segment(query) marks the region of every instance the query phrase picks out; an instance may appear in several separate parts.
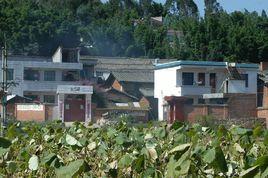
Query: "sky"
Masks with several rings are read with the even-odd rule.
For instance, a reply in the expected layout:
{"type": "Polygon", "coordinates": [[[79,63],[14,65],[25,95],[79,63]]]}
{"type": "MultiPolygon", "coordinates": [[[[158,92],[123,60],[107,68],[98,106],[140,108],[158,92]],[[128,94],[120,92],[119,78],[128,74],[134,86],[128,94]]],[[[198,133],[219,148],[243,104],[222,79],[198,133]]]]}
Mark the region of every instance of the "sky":
{"type": "MultiPolygon", "coordinates": [[[[251,12],[254,11],[258,11],[256,12],[261,13],[263,9],[266,10],[266,11],[268,15],[268,0],[218,0],[218,1],[225,11],[226,10],[227,12],[240,11],[244,11],[244,9],[246,9],[251,12]]],[[[199,7],[199,12],[200,10],[201,15],[204,14],[204,0],[194,0],[199,7]]],[[[153,0],[156,2],[162,3],[164,4],[166,0],[153,0]]],[[[108,1],[106,0],[102,0],[103,2],[108,1]]]]}
{"type": "MultiPolygon", "coordinates": [[[[232,12],[237,10],[240,11],[244,11],[244,9],[246,9],[251,12],[254,11],[258,11],[260,14],[263,9],[268,13],[268,0],[218,0],[218,1],[223,8],[225,10],[228,12],[232,12]]],[[[194,0],[198,6],[199,8],[200,13],[203,14],[204,12],[204,0],[194,0]]],[[[165,3],[166,0],[153,0],[156,2],[165,3]]]]}

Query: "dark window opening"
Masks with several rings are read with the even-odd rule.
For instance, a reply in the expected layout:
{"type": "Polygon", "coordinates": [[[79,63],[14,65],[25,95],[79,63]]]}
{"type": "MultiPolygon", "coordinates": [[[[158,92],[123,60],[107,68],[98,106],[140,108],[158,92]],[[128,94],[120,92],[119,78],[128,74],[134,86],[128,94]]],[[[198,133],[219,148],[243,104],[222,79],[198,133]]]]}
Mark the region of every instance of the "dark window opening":
{"type": "Polygon", "coordinates": [[[204,86],[205,84],[205,73],[198,73],[198,85],[200,86],[204,86]]]}
{"type": "Polygon", "coordinates": [[[38,70],[26,69],[24,71],[24,80],[37,81],[41,80],[40,79],[40,74],[38,70]]]}
{"type": "Polygon", "coordinates": [[[62,62],[67,63],[77,63],[78,61],[78,53],[76,49],[63,49],[62,54],[62,62]]]}
{"type": "Polygon", "coordinates": [[[190,73],[184,72],[182,74],[182,84],[185,85],[193,85],[194,77],[194,73],[190,73]]]}
{"type": "Polygon", "coordinates": [[[201,98],[198,99],[198,104],[205,104],[205,99],[201,98]]]}
{"type": "Polygon", "coordinates": [[[79,72],[77,71],[63,71],[63,73],[62,80],[65,81],[79,81],[79,72]]]}
{"type": "Polygon", "coordinates": [[[228,100],[228,98],[212,98],[214,99],[209,99],[209,104],[218,104],[222,105],[223,104],[227,104],[228,100]]]}
{"type": "Polygon", "coordinates": [[[216,73],[210,73],[210,85],[212,88],[216,88],[216,73]]]}
{"type": "Polygon", "coordinates": [[[192,98],[190,98],[186,100],[185,103],[186,105],[190,105],[194,104],[194,99],[192,98]]]}
{"type": "Polygon", "coordinates": [[[44,81],[55,81],[55,71],[44,71],[44,81]]]}
{"type": "Polygon", "coordinates": [[[241,74],[242,79],[245,80],[245,85],[246,89],[248,86],[248,81],[249,83],[248,78],[248,74],[241,74]]]}
{"type": "Polygon", "coordinates": [[[53,95],[44,95],[44,102],[47,103],[55,103],[55,96],[53,95]]]}
{"type": "Polygon", "coordinates": [[[14,69],[7,69],[7,77],[6,75],[7,79],[8,80],[14,80],[14,69]]]}

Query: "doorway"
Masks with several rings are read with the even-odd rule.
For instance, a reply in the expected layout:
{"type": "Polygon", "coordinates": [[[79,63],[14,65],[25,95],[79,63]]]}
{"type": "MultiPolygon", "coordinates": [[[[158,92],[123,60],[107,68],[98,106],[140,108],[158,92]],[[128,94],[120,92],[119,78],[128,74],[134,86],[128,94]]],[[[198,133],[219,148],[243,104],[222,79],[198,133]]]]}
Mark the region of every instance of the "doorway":
{"type": "Polygon", "coordinates": [[[66,94],[64,100],[64,121],[67,122],[75,122],[73,121],[85,122],[85,95],[70,94],[66,94]]]}

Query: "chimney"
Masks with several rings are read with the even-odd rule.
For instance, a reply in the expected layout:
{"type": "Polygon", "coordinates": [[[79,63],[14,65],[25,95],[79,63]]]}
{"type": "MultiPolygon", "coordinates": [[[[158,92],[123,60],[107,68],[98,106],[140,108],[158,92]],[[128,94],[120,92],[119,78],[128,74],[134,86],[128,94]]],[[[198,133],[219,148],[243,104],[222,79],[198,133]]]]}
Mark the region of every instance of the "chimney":
{"type": "Polygon", "coordinates": [[[154,59],[154,64],[152,65],[157,65],[159,60],[159,58],[155,58],[157,59],[154,59]]]}
{"type": "Polygon", "coordinates": [[[268,70],[268,62],[260,62],[260,71],[268,70]]]}

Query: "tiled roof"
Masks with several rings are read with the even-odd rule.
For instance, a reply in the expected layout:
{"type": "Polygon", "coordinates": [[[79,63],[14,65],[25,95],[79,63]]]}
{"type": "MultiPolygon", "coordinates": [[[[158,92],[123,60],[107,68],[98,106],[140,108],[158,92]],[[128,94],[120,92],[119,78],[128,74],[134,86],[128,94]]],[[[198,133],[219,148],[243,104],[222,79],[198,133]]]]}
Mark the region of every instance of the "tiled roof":
{"type": "MultiPolygon", "coordinates": [[[[154,67],[155,59],[132,58],[120,57],[101,57],[85,56],[81,56],[80,59],[83,63],[87,61],[94,60],[98,59],[97,60],[97,65],[95,66],[95,70],[97,71],[104,72],[108,72],[126,70],[154,70],[154,67]]],[[[176,61],[176,59],[160,59],[159,58],[158,63],[164,63],[172,61],[176,61]]]]}
{"type": "Polygon", "coordinates": [[[7,57],[8,61],[29,61],[44,62],[52,62],[52,58],[41,56],[32,56],[16,55],[12,55],[7,57]]]}
{"type": "Polygon", "coordinates": [[[139,90],[144,96],[148,96],[149,97],[154,96],[154,89],[152,88],[140,88],[139,90]]]}
{"type": "Polygon", "coordinates": [[[150,71],[145,71],[147,70],[141,71],[133,70],[131,71],[116,71],[112,72],[113,76],[119,81],[130,82],[144,82],[153,83],[154,81],[154,74],[152,70],[150,71]]]}

